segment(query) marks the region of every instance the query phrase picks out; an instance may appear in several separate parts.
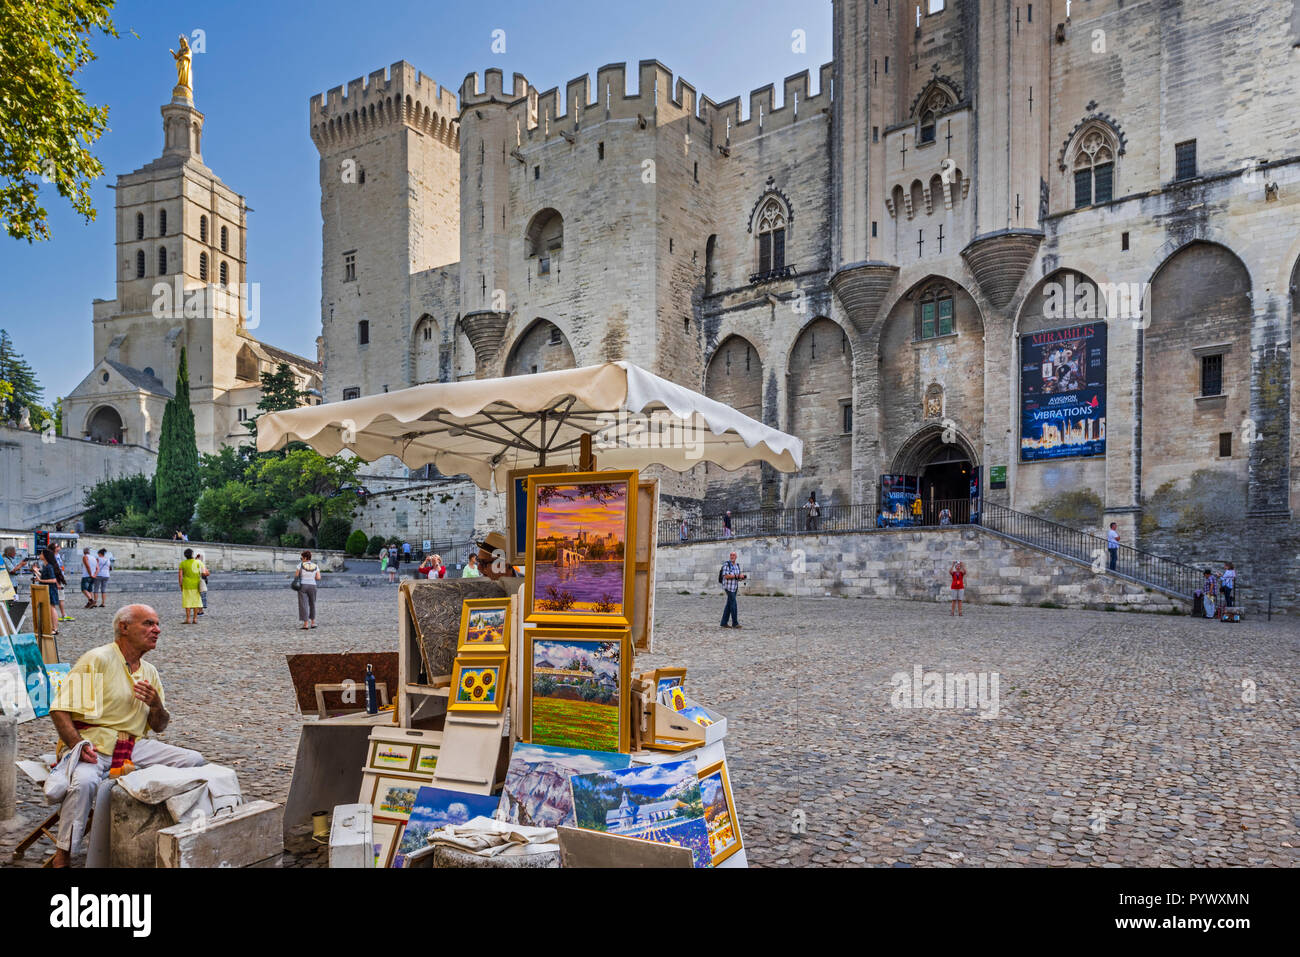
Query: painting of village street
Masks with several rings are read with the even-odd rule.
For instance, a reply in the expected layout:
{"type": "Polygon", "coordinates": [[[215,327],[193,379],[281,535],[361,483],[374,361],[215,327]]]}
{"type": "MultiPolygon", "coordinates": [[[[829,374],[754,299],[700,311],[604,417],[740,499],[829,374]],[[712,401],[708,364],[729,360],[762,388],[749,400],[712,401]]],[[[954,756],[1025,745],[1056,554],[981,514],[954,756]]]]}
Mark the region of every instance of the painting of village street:
{"type": "Polygon", "coordinates": [[[694,867],[710,867],[712,862],[703,801],[694,759],[657,765],[644,765],[572,776],[570,780],[576,824],[579,828],[690,848],[694,867]]]}
{"type": "Polygon", "coordinates": [[[534,543],[533,590],[536,611],[581,613],[618,616],[624,615],[625,551],[627,528],[628,488],[625,482],[603,483],[596,482],[565,485],[538,485],[536,496],[536,534],[534,543]]]}
{"type": "Polygon", "coordinates": [[[492,608],[470,608],[468,615],[468,623],[464,646],[480,645],[489,645],[498,646],[503,645],[506,614],[506,609],[504,605],[492,608]]]}
{"type": "Polygon", "coordinates": [[[548,638],[535,637],[530,650],[532,683],[530,740],[535,743],[586,750],[611,752],[620,750],[620,716],[623,703],[620,696],[623,644],[621,640],[548,638]]]}
{"type": "Polygon", "coordinates": [[[726,858],[739,849],[739,834],[728,799],[728,793],[724,780],[724,768],[721,764],[699,778],[711,855],[715,863],[726,858]]]}

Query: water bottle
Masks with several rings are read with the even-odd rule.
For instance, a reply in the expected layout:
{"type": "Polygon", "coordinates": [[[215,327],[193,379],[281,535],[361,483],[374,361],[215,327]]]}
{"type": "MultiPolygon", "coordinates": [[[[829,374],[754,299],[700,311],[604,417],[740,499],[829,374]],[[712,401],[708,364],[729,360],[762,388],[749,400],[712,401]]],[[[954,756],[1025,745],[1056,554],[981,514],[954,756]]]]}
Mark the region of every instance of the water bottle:
{"type": "Polygon", "coordinates": [[[367,664],[366,668],[365,683],[366,709],[367,713],[373,715],[378,713],[376,678],[374,674],[372,665],[367,664]]]}

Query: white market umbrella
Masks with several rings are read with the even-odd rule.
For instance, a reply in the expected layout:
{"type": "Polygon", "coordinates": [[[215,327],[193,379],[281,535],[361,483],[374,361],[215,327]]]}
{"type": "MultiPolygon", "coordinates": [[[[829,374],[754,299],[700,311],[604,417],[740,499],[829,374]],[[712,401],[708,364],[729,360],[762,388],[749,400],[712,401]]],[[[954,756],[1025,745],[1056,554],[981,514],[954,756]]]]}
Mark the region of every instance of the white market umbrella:
{"type": "Polygon", "coordinates": [[[467,474],[480,488],[506,488],[509,470],[536,465],[577,465],[582,435],[590,435],[600,469],[638,469],[655,463],[680,472],[706,461],[731,471],[754,462],[766,462],[782,472],[796,472],[802,466],[802,440],[759,423],[728,406],[623,361],[580,368],[502,378],[426,384],[395,392],[265,414],[258,419],[258,450],[269,451],[299,440],[326,456],[349,450],[367,462],[392,454],[412,469],[432,464],[444,475],[467,474]]]}

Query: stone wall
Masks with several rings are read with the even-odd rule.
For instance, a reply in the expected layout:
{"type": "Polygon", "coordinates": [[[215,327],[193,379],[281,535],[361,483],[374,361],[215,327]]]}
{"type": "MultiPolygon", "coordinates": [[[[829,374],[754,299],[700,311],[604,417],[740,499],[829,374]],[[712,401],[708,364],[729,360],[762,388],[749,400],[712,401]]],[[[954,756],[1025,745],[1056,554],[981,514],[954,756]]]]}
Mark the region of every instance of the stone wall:
{"type": "MultiPolygon", "coordinates": [[[[116,569],[176,569],[183,557],[184,549],[189,548],[203,555],[204,562],[213,571],[262,571],[291,573],[299,562],[302,549],[297,547],[290,548],[199,542],[182,542],[86,534],[78,540],[77,551],[89,546],[93,554],[105,547],[114,555],[116,569]]],[[[344,553],[312,549],[313,558],[324,571],[337,571],[343,567],[344,553]]],[[[77,567],[80,559],[73,555],[68,565],[69,570],[77,567]]],[[[70,570],[68,579],[76,583],[70,570]]]]}
{"type": "Polygon", "coordinates": [[[476,523],[478,490],[470,481],[448,481],[376,492],[364,503],[353,509],[352,530],[362,529],[369,536],[398,537],[415,545],[424,540],[439,541],[466,541],[474,534],[476,523]]]}
{"type": "Polygon", "coordinates": [[[0,426],[0,527],[26,530],[64,520],[83,512],[86,492],[99,481],[141,473],[152,476],[155,468],[156,452],[138,446],[106,445],[54,436],[47,443],[41,433],[0,426]]]}
{"type": "Polygon", "coordinates": [[[967,567],[966,599],[975,604],[1038,605],[1047,601],[1061,606],[1100,609],[1111,607],[1147,611],[1188,610],[1188,603],[1105,574],[1094,574],[1088,566],[1058,558],[1010,541],[981,528],[963,527],[742,539],[684,545],[661,545],[656,565],[657,588],[675,591],[720,591],[716,573],[733,548],[750,580],[740,593],[805,593],[888,599],[946,601],[950,597],[948,569],[953,561],[961,559],[967,567]],[[792,570],[800,557],[806,569],[802,575],[792,570]]]}

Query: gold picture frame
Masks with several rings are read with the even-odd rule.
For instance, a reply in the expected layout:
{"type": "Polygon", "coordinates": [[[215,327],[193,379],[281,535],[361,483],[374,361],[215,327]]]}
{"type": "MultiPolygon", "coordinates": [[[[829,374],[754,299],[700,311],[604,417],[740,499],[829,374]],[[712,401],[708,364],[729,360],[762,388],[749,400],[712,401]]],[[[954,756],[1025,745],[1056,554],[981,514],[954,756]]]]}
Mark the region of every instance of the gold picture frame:
{"type": "Polygon", "coordinates": [[[556,465],[514,469],[507,472],[506,511],[507,538],[506,557],[509,564],[522,564],[529,549],[531,541],[528,523],[529,507],[527,480],[530,475],[553,474],[572,472],[574,467],[566,465],[556,465]]]}
{"type": "Polygon", "coordinates": [[[412,770],[417,774],[426,774],[431,775],[435,774],[440,754],[440,745],[416,745],[416,755],[412,770]]]}
{"type": "Polygon", "coordinates": [[[405,828],[405,822],[394,819],[372,819],[372,848],[374,868],[387,868],[392,860],[393,853],[399,843],[405,828]]]}
{"type": "Polygon", "coordinates": [[[526,742],[593,751],[629,753],[631,734],[629,707],[631,684],[632,647],[630,629],[537,628],[526,630],[522,637],[521,739],[526,742]],[[608,692],[611,679],[617,683],[611,701],[601,700],[600,691],[608,692]],[[618,660],[612,669],[601,666],[616,651],[618,660]],[[573,688],[573,694],[555,694],[561,684],[573,688]],[[552,660],[558,654],[565,660],[552,660]]]}
{"type": "Polygon", "coordinates": [[[493,658],[471,659],[456,658],[448,700],[448,711],[499,714],[503,711],[507,700],[508,656],[500,655],[493,658]]]}
{"type": "Polygon", "coordinates": [[[531,475],[527,478],[528,532],[523,617],[526,622],[544,625],[631,628],[633,618],[636,542],[636,514],[639,472],[632,470],[601,472],[578,472],[531,475]]]}
{"type": "Polygon", "coordinates": [[[381,772],[408,772],[413,770],[415,757],[415,745],[412,743],[372,740],[366,769],[381,772]]]}
{"type": "Polygon", "coordinates": [[[495,598],[467,599],[463,602],[457,648],[457,657],[492,656],[508,655],[513,629],[513,595],[495,598]],[[483,641],[477,636],[486,623],[474,620],[499,608],[502,618],[501,623],[500,640],[483,641]]]}
{"type": "Polygon", "coordinates": [[[725,759],[698,771],[697,777],[700,782],[703,797],[706,779],[714,779],[718,792],[712,805],[705,796],[705,821],[708,831],[712,864],[716,866],[741,850],[744,846],[725,759]],[[725,799],[726,823],[719,822],[717,812],[711,817],[709,812],[716,807],[716,798],[719,794],[725,799]],[[715,838],[719,843],[728,838],[729,842],[719,852],[714,852],[715,838]]]}

